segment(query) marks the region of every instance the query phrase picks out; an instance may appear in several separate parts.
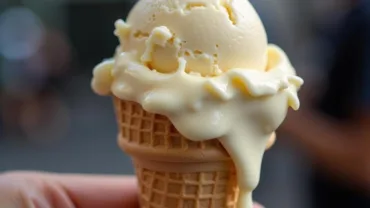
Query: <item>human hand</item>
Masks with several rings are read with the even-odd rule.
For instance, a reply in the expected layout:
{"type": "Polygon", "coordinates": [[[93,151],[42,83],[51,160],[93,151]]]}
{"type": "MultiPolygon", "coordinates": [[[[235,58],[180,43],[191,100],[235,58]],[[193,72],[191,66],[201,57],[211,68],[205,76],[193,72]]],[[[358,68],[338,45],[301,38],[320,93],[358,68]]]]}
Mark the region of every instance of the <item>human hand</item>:
{"type": "Polygon", "coordinates": [[[268,150],[275,144],[276,140],[276,134],[274,131],[273,133],[269,139],[266,147],[266,150],[268,150]]]}
{"type": "MultiPolygon", "coordinates": [[[[58,174],[34,172],[15,172],[0,175],[0,208],[55,208],[99,208],[103,207],[110,208],[139,208],[137,183],[135,177],[131,176],[103,176],[89,175],[67,174],[58,174]]],[[[262,208],[261,205],[255,204],[253,208],[262,208]]]]}

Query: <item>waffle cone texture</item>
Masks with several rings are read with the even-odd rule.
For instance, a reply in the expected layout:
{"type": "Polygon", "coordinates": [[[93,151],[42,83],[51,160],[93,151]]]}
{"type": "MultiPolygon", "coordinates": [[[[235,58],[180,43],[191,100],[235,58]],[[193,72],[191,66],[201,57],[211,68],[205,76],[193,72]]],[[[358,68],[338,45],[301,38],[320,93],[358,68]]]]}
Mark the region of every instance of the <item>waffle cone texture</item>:
{"type": "Polygon", "coordinates": [[[139,200],[142,208],[235,208],[238,194],[237,181],[235,167],[230,157],[217,139],[200,142],[194,142],[187,139],[179,133],[168,118],[164,116],[147,112],[138,103],[121,100],[114,96],[114,103],[119,129],[118,143],[122,150],[126,153],[130,155],[133,161],[139,186],[139,200]]]}

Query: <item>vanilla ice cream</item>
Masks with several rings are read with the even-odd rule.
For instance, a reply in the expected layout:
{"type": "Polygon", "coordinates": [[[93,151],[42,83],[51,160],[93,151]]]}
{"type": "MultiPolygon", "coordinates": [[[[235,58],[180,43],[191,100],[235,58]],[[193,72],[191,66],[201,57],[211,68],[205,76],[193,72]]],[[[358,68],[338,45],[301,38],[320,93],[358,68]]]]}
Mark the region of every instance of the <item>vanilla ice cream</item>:
{"type": "Polygon", "coordinates": [[[126,25],[123,21],[118,21],[116,34],[120,36],[122,51],[137,51],[137,56],[152,69],[164,73],[174,72],[179,66],[178,58],[183,57],[187,62],[186,71],[199,73],[203,75],[212,76],[218,75],[223,71],[235,68],[246,68],[264,70],[266,65],[267,38],[264,28],[257,14],[248,1],[244,0],[199,0],[195,1],[187,0],[142,0],[137,3],[128,16],[126,25]]]}
{"type": "Polygon", "coordinates": [[[115,34],[119,37],[121,43],[114,58],[103,62],[95,68],[92,86],[96,93],[103,95],[112,94],[120,99],[137,102],[147,111],[168,117],[181,134],[193,141],[202,141],[218,138],[232,158],[236,166],[240,191],[238,208],[252,208],[252,193],[259,181],[261,163],[263,154],[271,136],[283,121],[290,105],[293,109],[299,109],[299,101],[297,91],[303,83],[302,79],[296,76],[295,71],[284,52],[276,45],[268,45],[264,28],[258,16],[248,0],[141,0],[136,5],[128,16],[127,23],[122,20],[117,21],[115,34]]]}

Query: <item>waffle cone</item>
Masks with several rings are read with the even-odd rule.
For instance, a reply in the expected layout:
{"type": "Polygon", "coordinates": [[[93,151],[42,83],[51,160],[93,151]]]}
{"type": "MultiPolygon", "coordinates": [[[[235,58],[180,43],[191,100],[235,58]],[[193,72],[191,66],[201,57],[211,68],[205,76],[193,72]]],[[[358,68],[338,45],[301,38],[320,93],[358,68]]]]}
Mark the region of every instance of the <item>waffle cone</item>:
{"type": "Polygon", "coordinates": [[[147,112],[137,103],[121,100],[115,97],[114,102],[119,129],[118,141],[121,149],[132,157],[140,188],[139,199],[142,208],[235,208],[238,194],[235,167],[230,157],[217,139],[200,142],[194,142],[187,139],[178,132],[169,119],[164,116],[147,112]]]}

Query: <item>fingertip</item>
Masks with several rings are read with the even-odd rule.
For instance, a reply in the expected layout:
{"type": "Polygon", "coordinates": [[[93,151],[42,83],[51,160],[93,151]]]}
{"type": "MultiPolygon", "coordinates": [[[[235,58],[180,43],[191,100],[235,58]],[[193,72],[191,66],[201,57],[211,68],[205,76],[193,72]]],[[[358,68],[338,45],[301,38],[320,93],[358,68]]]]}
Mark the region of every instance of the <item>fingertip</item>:
{"type": "Polygon", "coordinates": [[[254,203],[254,204],[253,208],[265,208],[265,207],[258,203],[254,203]]]}

